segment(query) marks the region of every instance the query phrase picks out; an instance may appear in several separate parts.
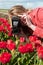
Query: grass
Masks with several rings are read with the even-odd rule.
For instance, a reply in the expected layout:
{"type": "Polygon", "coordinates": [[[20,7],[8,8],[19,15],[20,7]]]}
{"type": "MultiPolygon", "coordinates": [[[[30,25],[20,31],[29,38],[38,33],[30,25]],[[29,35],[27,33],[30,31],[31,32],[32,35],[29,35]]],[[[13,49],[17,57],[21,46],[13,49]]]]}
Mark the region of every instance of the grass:
{"type": "Polygon", "coordinates": [[[8,18],[7,12],[8,14],[8,9],[0,9],[0,17],[8,18]]]}
{"type": "Polygon", "coordinates": [[[8,9],[0,9],[0,12],[7,13],[8,11],[8,9]]]}

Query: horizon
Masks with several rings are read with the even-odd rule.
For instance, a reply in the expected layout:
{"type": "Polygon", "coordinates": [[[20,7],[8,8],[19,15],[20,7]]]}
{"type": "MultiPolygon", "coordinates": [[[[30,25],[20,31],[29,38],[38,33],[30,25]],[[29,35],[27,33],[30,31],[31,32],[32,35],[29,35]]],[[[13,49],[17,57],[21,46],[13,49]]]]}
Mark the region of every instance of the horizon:
{"type": "Polygon", "coordinates": [[[8,0],[10,1],[6,0],[0,0],[0,9],[9,9],[13,6],[18,5],[22,5],[26,8],[32,8],[43,7],[43,0],[8,0]]]}

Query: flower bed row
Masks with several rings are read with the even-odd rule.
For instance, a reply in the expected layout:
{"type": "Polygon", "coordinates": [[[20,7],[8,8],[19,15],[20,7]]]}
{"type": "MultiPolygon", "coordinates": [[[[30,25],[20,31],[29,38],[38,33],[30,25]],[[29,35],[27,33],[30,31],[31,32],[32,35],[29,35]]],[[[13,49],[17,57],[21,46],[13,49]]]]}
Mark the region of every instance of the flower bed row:
{"type": "Polygon", "coordinates": [[[28,41],[26,41],[25,37],[19,37],[21,38],[15,37],[12,33],[12,29],[9,23],[6,19],[2,18],[0,18],[0,65],[43,65],[43,42],[42,41],[37,38],[39,37],[34,36],[30,36],[28,37],[28,41]]]}

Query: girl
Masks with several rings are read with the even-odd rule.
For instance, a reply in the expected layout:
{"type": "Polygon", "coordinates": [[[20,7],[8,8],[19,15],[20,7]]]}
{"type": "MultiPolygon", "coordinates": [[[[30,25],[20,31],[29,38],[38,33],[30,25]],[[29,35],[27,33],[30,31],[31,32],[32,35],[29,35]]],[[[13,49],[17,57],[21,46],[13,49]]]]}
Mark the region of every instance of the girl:
{"type": "MultiPolygon", "coordinates": [[[[11,18],[11,20],[13,16],[17,16],[20,17],[21,20],[22,18],[22,15],[28,11],[29,10],[25,9],[22,5],[15,5],[17,6],[13,6],[9,11],[9,13],[11,18]]],[[[23,36],[21,35],[23,34],[24,35],[25,33],[27,37],[29,34],[33,34],[32,33],[31,29],[27,26],[23,24],[22,20],[20,22],[20,26],[19,27],[21,31],[21,34],[19,31],[19,35],[23,36]]],[[[24,21],[25,21],[25,20],[24,19],[24,21]]]]}
{"type": "Polygon", "coordinates": [[[21,20],[26,19],[26,21],[23,21],[23,23],[33,30],[33,35],[35,35],[43,39],[43,7],[41,8],[37,8],[31,11],[30,13],[28,12],[20,18],[22,18],[23,19],[21,20]],[[24,17],[23,18],[23,16],[24,16],[24,17]]]}

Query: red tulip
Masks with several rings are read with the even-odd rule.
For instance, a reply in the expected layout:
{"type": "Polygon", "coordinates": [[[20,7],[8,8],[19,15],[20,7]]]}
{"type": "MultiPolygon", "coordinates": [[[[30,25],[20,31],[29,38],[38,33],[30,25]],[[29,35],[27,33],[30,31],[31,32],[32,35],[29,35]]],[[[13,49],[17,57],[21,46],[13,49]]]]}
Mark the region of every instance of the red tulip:
{"type": "Polygon", "coordinates": [[[29,38],[30,42],[33,42],[37,40],[38,38],[35,36],[30,36],[29,38]]]}
{"type": "Polygon", "coordinates": [[[12,50],[16,48],[16,47],[15,43],[11,40],[7,40],[7,49],[12,50]]]}
{"type": "Polygon", "coordinates": [[[20,37],[20,41],[21,43],[25,41],[25,38],[24,37],[20,37]]]}
{"type": "Polygon", "coordinates": [[[43,59],[43,47],[42,46],[37,49],[38,57],[41,59],[43,59]]]}
{"type": "Polygon", "coordinates": [[[10,53],[6,52],[2,53],[2,54],[0,58],[0,62],[4,64],[9,62],[11,58],[12,57],[10,53]]]}
{"type": "Polygon", "coordinates": [[[18,48],[18,50],[19,52],[25,54],[23,53],[28,53],[29,52],[30,53],[31,51],[32,53],[34,49],[33,48],[32,44],[28,44],[28,43],[24,45],[20,45],[18,48]]]}
{"type": "Polygon", "coordinates": [[[2,41],[0,43],[0,48],[6,48],[6,44],[7,46],[6,42],[2,41]]]}

